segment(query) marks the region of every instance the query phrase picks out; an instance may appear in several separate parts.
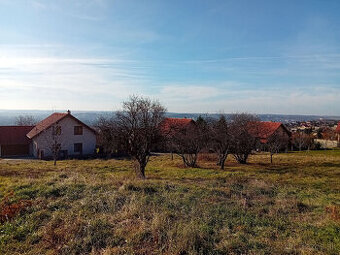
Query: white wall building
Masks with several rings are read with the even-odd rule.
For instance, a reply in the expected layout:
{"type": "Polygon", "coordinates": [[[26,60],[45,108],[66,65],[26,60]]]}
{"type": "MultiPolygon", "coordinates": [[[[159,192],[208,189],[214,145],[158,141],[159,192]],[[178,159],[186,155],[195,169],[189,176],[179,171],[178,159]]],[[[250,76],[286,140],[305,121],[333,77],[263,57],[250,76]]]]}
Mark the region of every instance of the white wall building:
{"type": "Polygon", "coordinates": [[[34,157],[40,158],[53,157],[53,145],[56,144],[60,146],[59,153],[59,157],[73,157],[91,155],[95,153],[96,145],[96,132],[91,128],[76,118],[69,111],[66,113],[54,113],[37,124],[26,136],[31,139],[31,150],[34,157]]]}

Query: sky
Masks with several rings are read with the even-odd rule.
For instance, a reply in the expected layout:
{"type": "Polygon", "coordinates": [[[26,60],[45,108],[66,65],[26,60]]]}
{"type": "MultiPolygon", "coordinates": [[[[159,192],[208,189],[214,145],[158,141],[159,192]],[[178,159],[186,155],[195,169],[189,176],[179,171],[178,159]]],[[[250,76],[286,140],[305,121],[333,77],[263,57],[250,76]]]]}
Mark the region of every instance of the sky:
{"type": "Polygon", "coordinates": [[[71,0],[0,0],[0,109],[33,109],[56,110],[60,109],[83,110],[119,110],[122,102],[132,95],[142,95],[158,100],[171,112],[231,113],[236,112],[290,114],[340,115],[340,0],[334,0],[233,0],[71,0]]]}

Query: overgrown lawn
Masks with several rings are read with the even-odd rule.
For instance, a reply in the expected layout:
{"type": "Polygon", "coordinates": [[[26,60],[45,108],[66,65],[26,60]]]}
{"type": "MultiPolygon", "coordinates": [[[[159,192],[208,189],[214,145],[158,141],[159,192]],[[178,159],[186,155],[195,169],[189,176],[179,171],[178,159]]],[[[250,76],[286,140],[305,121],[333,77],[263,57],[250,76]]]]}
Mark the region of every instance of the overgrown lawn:
{"type": "Polygon", "coordinates": [[[229,157],[225,170],[219,170],[212,155],[202,155],[198,163],[200,168],[185,168],[179,157],[172,160],[168,154],[153,156],[146,170],[147,179],[143,181],[134,179],[133,164],[128,160],[78,160],[60,161],[55,168],[53,162],[0,160],[0,254],[339,254],[340,248],[340,150],[328,151],[299,152],[275,155],[274,164],[270,164],[269,154],[252,155],[248,165],[239,165],[229,157]]]}

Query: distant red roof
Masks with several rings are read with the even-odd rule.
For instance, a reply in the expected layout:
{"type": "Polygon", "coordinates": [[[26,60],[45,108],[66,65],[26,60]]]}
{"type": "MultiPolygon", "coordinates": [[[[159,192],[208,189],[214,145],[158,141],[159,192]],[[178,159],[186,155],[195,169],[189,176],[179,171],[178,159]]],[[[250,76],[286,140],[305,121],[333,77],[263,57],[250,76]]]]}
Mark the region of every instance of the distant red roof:
{"type": "Polygon", "coordinates": [[[30,139],[25,135],[32,130],[33,126],[0,126],[0,145],[25,145],[30,143],[30,139]]]}
{"type": "Polygon", "coordinates": [[[338,122],[338,127],[337,125],[336,132],[339,133],[340,133],[340,122],[338,122]]]}
{"type": "Polygon", "coordinates": [[[190,125],[195,123],[194,120],[190,119],[182,118],[165,118],[161,124],[160,123],[161,130],[163,134],[168,134],[182,130],[190,126],[190,125]]]}
{"type": "Polygon", "coordinates": [[[259,138],[262,143],[266,143],[268,138],[273,135],[278,128],[282,126],[285,131],[286,129],[286,132],[290,134],[290,133],[287,129],[282,123],[278,122],[269,122],[271,121],[266,122],[262,121],[253,121],[255,122],[250,122],[248,125],[248,130],[251,135],[257,138],[259,138]]]}
{"type": "Polygon", "coordinates": [[[39,134],[43,131],[48,128],[68,115],[67,113],[53,113],[48,117],[38,123],[37,124],[27,135],[27,137],[31,138],[31,139],[39,134]]]}

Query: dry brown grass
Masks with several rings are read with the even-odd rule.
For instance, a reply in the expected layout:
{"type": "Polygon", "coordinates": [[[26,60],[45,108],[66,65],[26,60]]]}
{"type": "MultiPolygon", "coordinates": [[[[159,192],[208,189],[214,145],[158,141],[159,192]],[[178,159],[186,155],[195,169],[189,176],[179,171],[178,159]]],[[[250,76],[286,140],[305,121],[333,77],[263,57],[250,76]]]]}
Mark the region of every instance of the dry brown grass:
{"type": "Polygon", "coordinates": [[[217,168],[213,155],[202,155],[199,159],[200,168],[181,168],[182,162],[178,156],[172,162],[169,155],[161,155],[152,158],[146,172],[147,181],[135,180],[131,162],[127,160],[80,160],[60,161],[55,168],[52,162],[36,161],[0,162],[0,197],[2,204],[11,205],[19,204],[23,201],[32,201],[31,205],[17,211],[0,225],[0,254],[7,254],[337,254],[340,247],[339,235],[340,231],[339,212],[340,199],[339,174],[340,150],[327,152],[294,153],[274,155],[274,164],[269,164],[269,154],[252,155],[249,166],[239,165],[230,157],[223,171],[217,168]]]}

